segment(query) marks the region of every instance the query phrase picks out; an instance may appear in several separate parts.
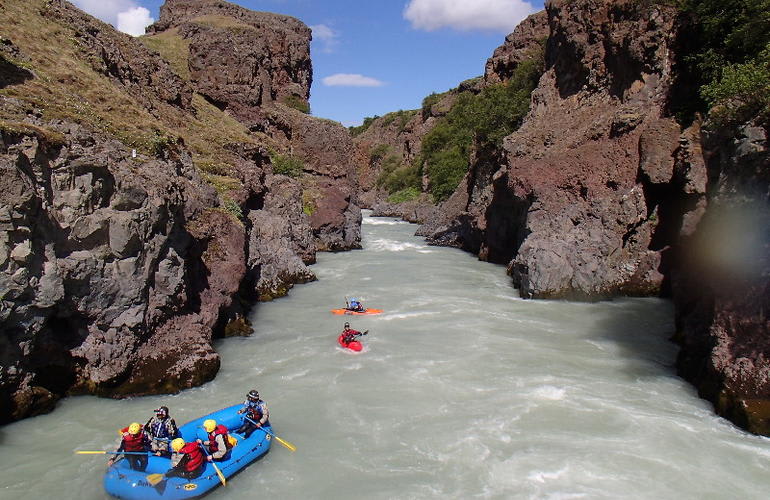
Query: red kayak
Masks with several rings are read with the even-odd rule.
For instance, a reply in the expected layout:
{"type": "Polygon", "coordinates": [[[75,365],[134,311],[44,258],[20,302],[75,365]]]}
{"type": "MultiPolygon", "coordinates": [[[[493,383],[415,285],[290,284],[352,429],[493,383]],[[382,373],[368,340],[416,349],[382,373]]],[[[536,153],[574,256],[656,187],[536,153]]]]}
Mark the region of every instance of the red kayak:
{"type": "Polygon", "coordinates": [[[345,343],[343,339],[345,334],[340,334],[338,337],[338,342],[341,347],[354,351],[359,352],[362,350],[363,346],[359,341],[355,340],[345,343]]]}
{"type": "Polygon", "coordinates": [[[383,309],[376,309],[368,308],[363,311],[354,311],[347,309],[334,309],[330,311],[336,315],[371,315],[383,313],[383,309]]]}

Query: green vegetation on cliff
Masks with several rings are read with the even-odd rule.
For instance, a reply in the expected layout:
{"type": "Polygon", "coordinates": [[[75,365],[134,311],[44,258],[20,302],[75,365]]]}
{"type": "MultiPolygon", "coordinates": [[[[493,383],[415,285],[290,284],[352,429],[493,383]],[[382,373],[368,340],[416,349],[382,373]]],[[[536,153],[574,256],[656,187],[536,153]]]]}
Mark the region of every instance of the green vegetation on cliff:
{"type": "MultiPolygon", "coordinates": [[[[437,202],[447,199],[459,184],[467,171],[472,150],[500,146],[503,138],[512,133],[518,128],[529,109],[531,93],[535,88],[544,67],[543,51],[539,51],[517,67],[509,82],[486,87],[480,93],[462,92],[453,107],[424,138],[416,171],[427,171],[430,181],[430,192],[437,202]]],[[[424,106],[430,106],[435,97],[429,95],[424,106]]]]}
{"type": "Polygon", "coordinates": [[[689,87],[673,105],[674,109],[684,121],[690,120],[695,112],[705,112],[710,105],[713,109],[712,117],[721,122],[743,121],[758,116],[766,122],[770,122],[770,0],[680,0],[679,5],[691,25],[682,38],[681,58],[678,79],[689,87]],[[691,87],[700,90],[697,94],[692,94],[691,87]]]}

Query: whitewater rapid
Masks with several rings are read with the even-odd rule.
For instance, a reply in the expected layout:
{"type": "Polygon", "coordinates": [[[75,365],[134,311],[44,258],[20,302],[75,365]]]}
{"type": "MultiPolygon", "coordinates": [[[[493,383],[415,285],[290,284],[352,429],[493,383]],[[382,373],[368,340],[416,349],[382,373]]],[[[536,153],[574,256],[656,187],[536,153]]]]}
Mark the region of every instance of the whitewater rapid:
{"type": "Polygon", "coordinates": [[[668,301],[656,299],[622,299],[594,304],[521,300],[502,267],[481,262],[458,250],[429,246],[413,234],[416,227],[396,220],[364,217],[362,251],[320,255],[313,269],[320,280],[293,288],[288,297],[256,306],[251,317],[256,329],[253,336],[217,341],[223,368],[213,382],[180,394],[115,401],[82,396],[64,400],[54,413],[0,428],[0,499],[104,499],[101,478],[106,458],[74,455],[73,450],[113,449],[119,429],[134,420],[144,422],[158,405],[166,404],[179,423],[242,400],[248,389],[257,388],[269,405],[275,434],[298,447],[294,453],[274,442],[271,452],[207,497],[213,499],[467,499],[765,499],[770,488],[770,440],[745,433],[714,414],[710,405],[674,373],[677,347],[668,341],[673,332],[673,308],[668,301]],[[353,354],[337,347],[336,337],[346,319],[356,330],[368,330],[363,353],[353,354]],[[352,296],[386,312],[377,316],[343,317],[330,314],[352,296]]]}

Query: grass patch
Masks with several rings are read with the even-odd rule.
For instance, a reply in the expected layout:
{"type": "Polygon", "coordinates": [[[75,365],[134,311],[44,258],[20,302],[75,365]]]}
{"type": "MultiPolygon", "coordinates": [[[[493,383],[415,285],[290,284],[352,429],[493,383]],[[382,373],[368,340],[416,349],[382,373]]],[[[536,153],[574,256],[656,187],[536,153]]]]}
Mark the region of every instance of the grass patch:
{"type": "Polygon", "coordinates": [[[305,99],[299,96],[295,95],[290,95],[282,98],[282,103],[289,107],[299,111],[305,114],[310,114],[310,107],[309,102],[305,99]]]}
{"type": "Polygon", "coordinates": [[[288,176],[292,178],[297,178],[301,176],[305,167],[303,160],[295,156],[289,154],[285,155],[279,154],[271,155],[271,162],[273,166],[273,171],[274,173],[288,176]]]}
{"type": "Polygon", "coordinates": [[[395,204],[403,203],[417,199],[421,196],[421,191],[416,187],[408,187],[390,195],[387,199],[388,203],[395,204]]]}
{"type": "Polygon", "coordinates": [[[158,34],[143,36],[136,39],[141,42],[154,51],[160,54],[171,66],[177,74],[186,80],[190,80],[189,59],[189,48],[190,42],[180,36],[178,28],[173,28],[158,34]]]}
{"type": "Polygon", "coordinates": [[[61,133],[45,128],[21,122],[11,122],[0,120],[0,133],[5,133],[25,135],[34,135],[42,142],[54,147],[59,147],[66,144],[66,137],[61,133]]]}

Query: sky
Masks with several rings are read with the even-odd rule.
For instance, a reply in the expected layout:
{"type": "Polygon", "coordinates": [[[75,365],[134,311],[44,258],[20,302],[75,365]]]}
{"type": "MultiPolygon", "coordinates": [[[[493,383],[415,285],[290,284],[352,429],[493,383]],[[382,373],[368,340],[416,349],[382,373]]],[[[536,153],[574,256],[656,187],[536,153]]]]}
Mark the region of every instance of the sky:
{"type": "MultiPolygon", "coordinates": [[[[521,20],[543,8],[543,0],[230,0],[251,10],[280,13],[298,18],[314,30],[311,51],[314,73],[310,102],[312,115],[338,121],[347,126],[360,125],[365,117],[385,114],[393,111],[419,108],[423,98],[433,92],[443,92],[457,86],[460,82],[483,74],[486,61],[521,20]]],[[[141,35],[147,25],[158,19],[161,0],[70,0],[79,8],[133,36],[141,35]]]]}

